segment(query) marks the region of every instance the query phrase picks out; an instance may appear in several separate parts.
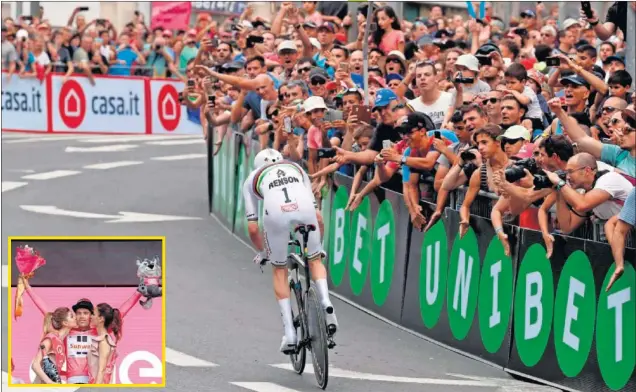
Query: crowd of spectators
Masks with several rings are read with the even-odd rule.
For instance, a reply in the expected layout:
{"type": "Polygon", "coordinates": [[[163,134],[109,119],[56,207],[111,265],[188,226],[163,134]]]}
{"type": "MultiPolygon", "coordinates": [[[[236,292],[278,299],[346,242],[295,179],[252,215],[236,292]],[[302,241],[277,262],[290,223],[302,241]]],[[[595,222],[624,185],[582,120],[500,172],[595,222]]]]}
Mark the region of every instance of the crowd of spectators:
{"type": "Polygon", "coordinates": [[[636,119],[633,77],[625,68],[627,12],[636,11],[636,2],[615,2],[602,21],[594,11],[572,15],[559,25],[556,13],[539,3],[505,23],[487,3],[483,19],[446,15],[442,7],[434,6],[428,15],[411,21],[401,20],[389,5],[372,8],[372,20],[366,21],[368,4],[352,14],[345,3],[303,2],[302,8],[282,2],[271,21],[257,15],[249,5],[242,15],[219,25],[202,16],[193,30],[173,32],[159,29],[149,32],[140,14],[118,34],[107,20],[87,22],[74,14],[68,26],[50,36],[46,23],[16,24],[6,19],[3,29],[3,67],[14,58],[20,73],[33,72],[33,64],[47,57],[85,72],[134,73],[135,65],[162,63],[154,71],[188,80],[181,97],[190,117],[201,123],[205,137],[216,131],[214,153],[218,153],[227,132],[239,132],[245,142],[278,149],[289,159],[303,163],[309,172],[317,198],[322,197],[334,171],[355,177],[347,209],[354,210],[366,194],[381,186],[401,192],[415,228],[428,230],[449,205],[460,210],[460,236],[467,232],[471,213],[491,218],[495,231],[509,253],[505,222],[542,232],[549,258],[556,233],[610,241],[619,277],[622,272],[622,253],[635,223],[636,145],[636,119]],[[433,215],[424,213],[420,199],[436,204],[433,215]],[[364,92],[363,65],[368,60],[368,98],[364,92]],[[349,30],[356,24],[359,32],[355,40],[348,40],[349,30]],[[5,57],[5,41],[16,44],[5,57]],[[371,32],[365,46],[364,33],[367,25],[371,32]]]}

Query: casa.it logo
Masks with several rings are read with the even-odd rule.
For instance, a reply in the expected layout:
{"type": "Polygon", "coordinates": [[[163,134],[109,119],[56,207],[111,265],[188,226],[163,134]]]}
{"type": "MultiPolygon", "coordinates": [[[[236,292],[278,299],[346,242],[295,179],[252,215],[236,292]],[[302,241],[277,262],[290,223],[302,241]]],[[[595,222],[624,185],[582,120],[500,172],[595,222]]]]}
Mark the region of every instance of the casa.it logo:
{"type": "Polygon", "coordinates": [[[178,127],[181,115],[181,107],[178,98],[178,93],[175,87],[170,84],[165,84],[160,90],[157,101],[158,107],[158,115],[160,123],[165,130],[169,132],[173,131],[178,127]]]}
{"type": "Polygon", "coordinates": [[[62,86],[60,92],[58,105],[61,119],[68,128],[74,129],[79,127],[82,123],[86,114],[86,98],[83,90],[80,84],[76,81],[71,79],[66,81],[62,86]]]}

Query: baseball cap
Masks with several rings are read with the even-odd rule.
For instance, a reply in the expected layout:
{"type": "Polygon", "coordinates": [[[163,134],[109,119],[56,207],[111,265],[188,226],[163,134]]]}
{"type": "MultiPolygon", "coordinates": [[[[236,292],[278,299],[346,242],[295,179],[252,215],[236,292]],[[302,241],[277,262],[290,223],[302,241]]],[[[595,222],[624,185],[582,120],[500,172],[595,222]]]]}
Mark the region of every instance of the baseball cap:
{"type": "Polygon", "coordinates": [[[86,309],[93,313],[94,309],[94,307],[91,301],[85,298],[79,300],[76,304],[72,306],[72,310],[76,313],[78,309],[86,309]]]}
{"type": "Polygon", "coordinates": [[[581,26],[580,22],[578,20],[571,18],[569,18],[565,20],[563,24],[563,30],[566,30],[575,25],[581,26]]]}
{"type": "Polygon", "coordinates": [[[476,55],[486,56],[493,52],[497,52],[501,53],[499,47],[492,42],[488,42],[479,47],[479,48],[476,53],[476,55]]]}
{"type": "Polygon", "coordinates": [[[16,36],[17,39],[28,38],[28,34],[27,30],[23,29],[21,29],[17,31],[16,36]]]}
{"type": "Polygon", "coordinates": [[[521,12],[520,15],[523,19],[523,17],[528,17],[535,18],[536,16],[535,12],[531,10],[528,9],[521,12]]]}
{"type": "Polygon", "coordinates": [[[386,59],[387,59],[387,63],[390,58],[397,58],[401,63],[404,69],[405,67],[406,69],[406,59],[403,53],[397,50],[394,50],[389,52],[386,59]]]}
{"type": "Polygon", "coordinates": [[[382,87],[386,87],[386,83],[385,79],[379,76],[375,75],[369,75],[369,82],[371,82],[373,81],[380,85],[382,87]]]}
{"type": "Polygon", "coordinates": [[[303,104],[303,108],[306,114],[307,113],[308,113],[315,109],[323,109],[327,110],[327,107],[322,97],[318,96],[312,96],[308,98],[307,98],[303,104]]]}
{"type": "Polygon", "coordinates": [[[420,47],[429,44],[434,44],[434,39],[432,35],[424,35],[417,41],[417,45],[420,47]]]}
{"type": "Polygon", "coordinates": [[[623,54],[622,53],[618,53],[607,57],[605,61],[603,61],[604,64],[608,64],[612,62],[612,61],[616,61],[621,62],[624,66],[625,64],[625,58],[623,54]]]}
{"type": "Polygon", "coordinates": [[[565,86],[565,85],[572,84],[579,86],[584,86],[588,89],[590,87],[589,83],[583,78],[581,76],[574,74],[567,76],[560,79],[560,83],[565,86]]]}
{"type": "Polygon", "coordinates": [[[313,67],[310,72],[309,75],[309,79],[310,81],[315,78],[321,78],[325,80],[326,81],[330,80],[329,76],[324,69],[323,69],[319,67],[313,67]]]}
{"type": "Polygon", "coordinates": [[[335,33],[336,31],[335,25],[333,23],[329,22],[324,22],[318,27],[318,31],[325,29],[329,30],[331,33],[335,33]]]}
{"type": "Polygon", "coordinates": [[[479,62],[477,58],[473,55],[471,54],[465,54],[458,57],[456,63],[455,62],[456,67],[458,65],[466,67],[467,69],[475,72],[479,72],[479,62]]]}
{"type": "Polygon", "coordinates": [[[392,90],[385,88],[379,89],[376,93],[376,97],[373,109],[374,111],[381,108],[386,107],[390,102],[399,99],[396,95],[392,90]]]}
{"type": "Polygon", "coordinates": [[[412,112],[398,121],[398,125],[395,130],[402,135],[407,135],[411,133],[416,129],[420,129],[424,128],[426,131],[435,130],[436,128],[433,122],[429,116],[423,113],[419,112],[412,112]]]}
{"type": "Polygon", "coordinates": [[[281,52],[283,50],[292,50],[296,52],[297,52],[297,48],[294,42],[290,40],[287,40],[283,41],[278,45],[277,52],[281,52]]]}
{"type": "Polygon", "coordinates": [[[386,75],[385,79],[387,83],[393,80],[397,80],[401,81],[405,78],[402,75],[393,73],[391,74],[386,75]]]}
{"type": "Polygon", "coordinates": [[[532,138],[529,130],[523,126],[519,125],[513,125],[507,129],[504,133],[497,138],[497,140],[508,139],[508,140],[521,139],[528,141],[532,138]]]}
{"type": "Polygon", "coordinates": [[[318,28],[317,27],[317,26],[314,22],[310,21],[306,21],[303,23],[303,27],[314,29],[318,28]]]}

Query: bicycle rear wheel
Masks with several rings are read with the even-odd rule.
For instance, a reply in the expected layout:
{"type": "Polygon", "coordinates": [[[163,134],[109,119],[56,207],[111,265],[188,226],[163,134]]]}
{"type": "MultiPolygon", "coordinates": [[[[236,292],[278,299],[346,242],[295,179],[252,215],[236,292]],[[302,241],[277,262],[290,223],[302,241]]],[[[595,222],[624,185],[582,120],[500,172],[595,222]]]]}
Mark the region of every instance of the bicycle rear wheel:
{"type": "Polygon", "coordinates": [[[306,299],[306,305],[308,320],[309,334],[311,342],[314,373],[318,384],[321,389],[326,389],[328,382],[328,343],[326,331],[326,326],[324,312],[321,305],[314,287],[310,287],[306,299]]]}
{"type": "Polygon", "coordinates": [[[290,280],[290,292],[293,298],[291,299],[292,317],[297,336],[297,340],[299,344],[296,352],[289,355],[292,366],[296,373],[301,374],[303,373],[306,363],[306,346],[302,343],[307,339],[306,322],[303,310],[303,305],[302,284],[297,278],[297,274],[295,279],[290,280]]]}

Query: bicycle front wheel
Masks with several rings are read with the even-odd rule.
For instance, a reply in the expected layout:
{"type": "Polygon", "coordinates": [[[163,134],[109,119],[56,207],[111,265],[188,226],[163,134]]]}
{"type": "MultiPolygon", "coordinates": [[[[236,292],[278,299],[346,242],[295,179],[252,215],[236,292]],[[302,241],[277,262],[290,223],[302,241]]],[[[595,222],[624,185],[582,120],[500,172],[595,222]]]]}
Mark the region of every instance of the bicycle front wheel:
{"type": "Polygon", "coordinates": [[[302,284],[299,280],[293,279],[290,282],[290,291],[293,298],[291,297],[292,317],[299,344],[296,352],[290,355],[290,361],[296,373],[301,374],[303,373],[306,363],[306,347],[303,343],[307,337],[305,314],[303,310],[302,284]]]}
{"type": "Polygon", "coordinates": [[[324,312],[314,287],[310,287],[306,299],[306,306],[308,319],[309,333],[312,350],[313,367],[317,382],[321,389],[326,389],[328,381],[328,345],[324,312]]]}

